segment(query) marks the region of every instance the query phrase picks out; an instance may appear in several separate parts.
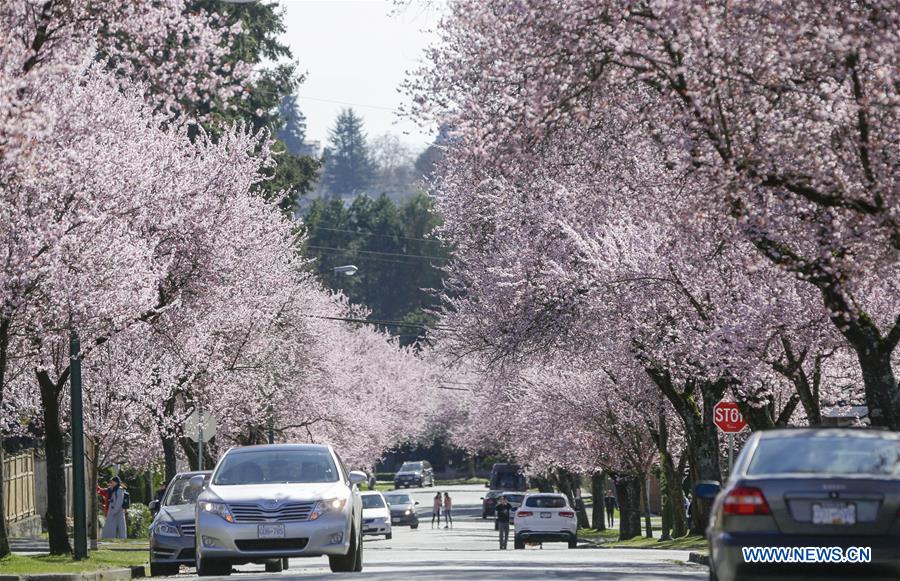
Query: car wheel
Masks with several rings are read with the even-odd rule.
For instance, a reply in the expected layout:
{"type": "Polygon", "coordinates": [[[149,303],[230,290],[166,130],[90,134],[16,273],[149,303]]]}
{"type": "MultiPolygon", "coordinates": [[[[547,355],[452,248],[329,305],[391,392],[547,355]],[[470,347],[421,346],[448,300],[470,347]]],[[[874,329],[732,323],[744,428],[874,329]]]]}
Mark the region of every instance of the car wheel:
{"type": "Polygon", "coordinates": [[[417,529],[420,523],[416,522],[410,525],[411,530],[412,529],[417,529]]]}
{"type": "Polygon", "coordinates": [[[226,559],[216,560],[218,559],[204,559],[198,556],[196,562],[196,570],[198,576],[226,576],[231,574],[232,567],[230,562],[226,559]]]}
{"type": "Polygon", "coordinates": [[[283,568],[283,563],[282,559],[278,558],[279,559],[270,559],[265,562],[265,572],[275,573],[282,572],[283,568]]]}
{"type": "Polygon", "coordinates": [[[392,538],[392,533],[387,533],[385,536],[386,540],[391,540],[392,538]]]}
{"type": "Polygon", "coordinates": [[[351,525],[351,545],[350,549],[346,555],[329,555],[329,564],[332,572],[352,572],[361,570],[361,564],[362,542],[361,534],[357,534],[355,525],[351,525]],[[358,563],[360,568],[357,568],[358,563]]]}
{"type": "Polygon", "coordinates": [[[163,563],[153,563],[151,560],[150,567],[150,575],[154,577],[176,575],[179,573],[179,564],[163,563]]]}
{"type": "Polygon", "coordinates": [[[524,541],[520,538],[515,536],[514,541],[514,548],[517,549],[524,549],[525,545],[524,541]]]}

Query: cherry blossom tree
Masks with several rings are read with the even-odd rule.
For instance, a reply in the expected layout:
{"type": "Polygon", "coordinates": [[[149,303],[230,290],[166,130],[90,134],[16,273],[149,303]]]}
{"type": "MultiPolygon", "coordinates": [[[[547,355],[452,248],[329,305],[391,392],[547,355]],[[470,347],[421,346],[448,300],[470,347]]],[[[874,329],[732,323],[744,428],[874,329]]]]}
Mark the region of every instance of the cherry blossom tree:
{"type": "MultiPolygon", "coordinates": [[[[513,4],[469,2],[456,4],[444,25],[444,43],[432,52],[435,74],[426,77],[417,101],[420,110],[434,112],[501,162],[520,156],[540,156],[547,142],[570,134],[573,125],[591,132],[604,109],[619,109],[637,87],[651,99],[641,108],[628,110],[629,118],[648,122],[647,133],[666,148],[666,162],[706,186],[702,206],[672,206],[691,221],[717,215],[734,220],[741,236],[788,278],[796,277],[812,286],[834,326],[857,356],[872,422],[897,428],[898,391],[891,358],[900,335],[895,309],[896,205],[896,84],[892,82],[900,14],[893,3],[805,2],[773,6],[749,2],[700,4],[693,3],[588,1],[550,3],[525,1],[513,4]]],[[[597,148],[603,148],[604,138],[595,132],[597,148]]]]}

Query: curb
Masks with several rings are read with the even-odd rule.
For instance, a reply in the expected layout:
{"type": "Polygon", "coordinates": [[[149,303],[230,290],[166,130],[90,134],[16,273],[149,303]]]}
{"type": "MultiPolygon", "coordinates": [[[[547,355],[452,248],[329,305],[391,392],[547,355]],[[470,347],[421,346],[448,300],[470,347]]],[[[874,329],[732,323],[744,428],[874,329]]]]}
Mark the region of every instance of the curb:
{"type": "Polygon", "coordinates": [[[707,555],[695,552],[690,552],[689,554],[688,561],[694,563],[709,566],[709,556],[707,555]]]}
{"type": "Polygon", "coordinates": [[[129,568],[104,569],[96,571],[81,573],[62,573],[32,574],[19,576],[13,575],[0,575],[0,581],[128,581],[132,579],[146,577],[145,566],[133,566],[129,568]]]}

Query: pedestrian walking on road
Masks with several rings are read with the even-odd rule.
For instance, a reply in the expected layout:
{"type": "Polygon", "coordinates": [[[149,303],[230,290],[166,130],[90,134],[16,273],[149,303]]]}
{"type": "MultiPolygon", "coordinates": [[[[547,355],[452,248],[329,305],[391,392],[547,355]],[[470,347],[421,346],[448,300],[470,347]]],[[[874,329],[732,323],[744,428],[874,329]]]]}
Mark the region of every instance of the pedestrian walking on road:
{"type": "Polygon", "coordinates": [[[617,507],[617,502],[612,490],[607,490],[605,495],[604,502],[607,518],[607,526],[611,528],[614,526],[614,512],[617,507]]]}
{"type": "Polygon", "coordinates": [[[435,495],[433,502],[432,527],[434,529],[435,520],[437,520],[438,527],[440,527],[440,523],[442,503],[441,494],[439,491],[435,495]]]}
{"type": "Polygon", "coordinates": [[[114,476],[104,495],[108,500],[108,508],[105,522],[101,534],[101,538],[127,538],[127,532],[125,512],[128,507],[128,503],[126,499],[127,492],[124,485],[118,476],[114,476]]]}
{"type": "Polygon", "coordinates": [[[452,509],[452,501],[450,496],[448,492],[445,491],[443,501],[443,511],[445,522],[445,529],[452,528],[452,524],[453,524],[451,511],[452,509]]]}
{"type": "Polygon", "coordinates": [[[503,550],[507,549],[507,545],[509,534],[509,532],[511,505],[507,501],[505,496],[500,496],[498,503],[495,508],[497,528],[499,532],[499,537],[500,549],[503,550]]]}

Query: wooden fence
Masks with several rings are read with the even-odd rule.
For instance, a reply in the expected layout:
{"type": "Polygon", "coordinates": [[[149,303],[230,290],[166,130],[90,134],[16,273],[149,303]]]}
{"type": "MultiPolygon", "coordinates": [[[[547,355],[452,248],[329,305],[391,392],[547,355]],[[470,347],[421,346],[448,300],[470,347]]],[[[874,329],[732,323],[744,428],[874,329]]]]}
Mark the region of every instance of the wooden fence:
{"type": "Polygon", "coordinates": [[[32,451],[3,459],[3,490],[7,522],[13,523],[32,516],[36,514],[34,464],[34,455],[32,451]]]}

